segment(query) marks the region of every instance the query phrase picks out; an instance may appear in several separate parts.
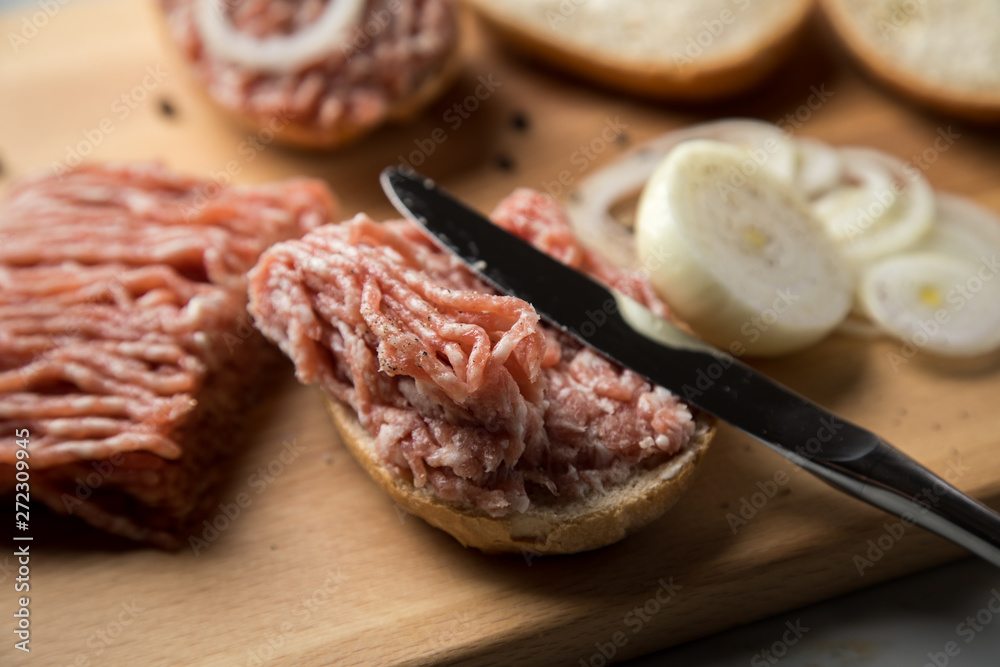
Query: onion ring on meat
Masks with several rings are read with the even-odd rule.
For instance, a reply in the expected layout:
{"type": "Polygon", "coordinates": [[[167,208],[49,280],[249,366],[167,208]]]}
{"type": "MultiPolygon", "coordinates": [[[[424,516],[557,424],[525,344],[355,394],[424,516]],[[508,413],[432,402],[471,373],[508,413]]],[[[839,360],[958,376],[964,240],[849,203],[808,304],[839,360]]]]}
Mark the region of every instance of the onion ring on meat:
{"type": "Polygon", "coordinates": [[[194,9],[194,20],[199,29],[206,48],[219,58],[251,69],[273,72],[295,71],[323,59],[337,45],[345,41],[352,28],[360,24],[365,0],[330,0],[319,17],[314,23],[292,35],[273,36],[259,38],[237,31],[227,19],[221,0],[197,0],[194,9]]]}

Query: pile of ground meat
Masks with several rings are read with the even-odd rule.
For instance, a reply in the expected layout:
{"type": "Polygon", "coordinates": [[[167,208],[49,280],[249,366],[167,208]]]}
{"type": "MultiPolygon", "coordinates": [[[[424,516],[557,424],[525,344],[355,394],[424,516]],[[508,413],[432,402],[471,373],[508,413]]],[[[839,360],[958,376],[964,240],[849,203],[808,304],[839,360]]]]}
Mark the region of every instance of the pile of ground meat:
{"type": "MultiPolygon", "coordinates": [[[[574,499],[626,480],[638,465],[659,463],[683,450],[694,430],[691,411],[670,392],[613,363],[543,323],[531,305],[514,297],[498,295],[408,221],[377,223],[361,214],[349,222],[321,227],[301,239],[278,244],[264,254],[251,275],[250,308],[258,328],[294,361],[299,379],[350,405],[375,440],[379,456],[392,473],[420,487],[430,486],[441,499],[469,504],[495,517],[526,510],[530,504],[574,499]]],[[[644,277],[612,267],[574,241],[564,213],[550,197],[520,189],[501,203],[492,216],[494,222],[561,260],[613,286],[664,315],[666,310],[644,277]]]]}
{"type": "Polygon", "coordinates": [[[31,495],[59,512],[77,515],[105,530],[166,547],[177,546],[185,526],[212,495],[205,493],[222,473],[220,467],[239,446],[236,423],[267,345],[255,334],[246,311],[246,272],[270,244],[299,235],[329,220],[337,207],[322,182],[300,179],[272,185],[223,188],[211,182],[177,176],[154,164],[84,166],[59,176],[41,176],[15,185],[0,208],[0,488],[10,491],[21,433],[29,433],[31,495]]]}
{"type": "Polygon", "coordinates": [[[255,119],[260,126],[272,128],[290,122],[309,127],[321,134],[337,136],[343,128],[371,128],[385,121],[395,103],[410,96],[441,69],[457,47],[457,12],[452,0],[366,0],[361,21],[343,43],[331,44],[324,57],[307,65],[284,71],[268,71],[225,60],[207,48],[194,15],[197,3],[214,1],[229,23],[238,33],[258,40],[293,35],[310,27],[330,3],[343,0],[161,0],[174,37],[197,77],[220,106],[255,119]]]}

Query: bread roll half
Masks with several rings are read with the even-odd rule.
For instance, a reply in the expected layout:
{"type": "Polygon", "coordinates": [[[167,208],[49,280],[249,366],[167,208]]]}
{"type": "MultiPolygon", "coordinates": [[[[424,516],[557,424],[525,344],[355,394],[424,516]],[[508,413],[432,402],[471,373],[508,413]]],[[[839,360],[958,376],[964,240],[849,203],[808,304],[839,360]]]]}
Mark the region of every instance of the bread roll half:
{"type": "Polygon", "coordinates": [[[372,436],[359,422],[354,411],[344,403],[326,398],[329,411],[347,449],[383,490],[402,508],[451,535],[464,545],[489,553],[532,553],[549,555],[574,553],[598,548],[618,541],[658,518],[674,504],[689,484],[715,432],[715,420],[704,413],[698,415],[694,434],[682,453],[653,468],[638,468],[626,483],[581,500],[547,504],[534,503],[526,512],[499,518],[437,498],[428,488],[416,488],[409,481],[392,476],[379,459],[372,436]]]}
{"type": "Polygon", "coordinates": [[[1000,115],[1000,3],[981,0],[822,0],[824,12],[840,38],[864,68],[889,87],[923,105],[946,113],[983,121],[999,121],[1000,115]]]}
{"type": "Polygon", "coordinates": [[[504,40],[516,48],[570,72],[612,88],[649,97],[697,100],[721,97],[752,88],[785,60],[800,34],[812,7],[810,0],[775,0],[763,3],[746,0],[624,0],[620,2],[586,2],[574,0],[466,0],[504,40]]]}

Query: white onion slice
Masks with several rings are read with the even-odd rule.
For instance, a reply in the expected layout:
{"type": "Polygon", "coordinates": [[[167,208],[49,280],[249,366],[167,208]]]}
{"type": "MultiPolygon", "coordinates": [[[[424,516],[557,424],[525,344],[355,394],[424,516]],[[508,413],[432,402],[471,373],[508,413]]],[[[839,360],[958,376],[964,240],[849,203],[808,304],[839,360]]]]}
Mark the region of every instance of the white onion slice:
{"type": "Polygon", "coordinates": [[[871,266],[862,277],[859,290],[859,298],[868,315],[882,328],[913,347],[948,356],[972,356],[989,352],[1000,347],[1000,269],[994,256],[991,264],[976,263],[939,253],[919,252],[889,257],[871,266]]]}
{"type": "Polygon", "coordinates": [[[851,276],[837,250],[795,187],[764,168],[746,176],[746,180],[736,187],[733,178],[746,158],[746,151],[725,143],[698,139],[676,147],[653,175],[641,196],[636,233],[641,264],[674,312],[704,339],[735,354],[774,355],[798,350],[823,338],[842,321],[851,307],[851,276]]]}
{"type": "Polygon", "coordinates": [[[840,149],[846,183],[813,202],[813,211],[825,224],[829,233],[838,241],[846,256],[860,267],[893,253],[905,250],[915,244],[932,226],[934,215],[934,195],[930,185],[920,173],[893,157],[878,151],[859,148],[840,149]]]}
{"type": "Polygon", "coordinates": [[[794,178],[799,158],[794,144],[780,128],[769,123],[751,119],[727,119],[704,123],[669,132],[630,150],[617,160],[599,169],[582,181],[571,194],[566,207],[576,238],[612,263],[622,267],[634,266],[637,261],[632,233],[615,220],[609,211],[615,203],[640,190],[669,152],[681,142],[697,139],[714,139],[745,148],[750,154],[744,158],[743,170],[751,173],[761,168],[769,169],[782,179],[790,181],[794,178]]]}
{"type": "Polygon", "coordinates": [[[323,59],[348,38],[352,29],[361,23],[365,0],[330,0],[325,7],[322,14],[315,22],[291,35],[278,35],[259,38],[237,31],[228,20],[224,10],[224,0],[196,0],[194,8],[194,19],[206,48],[217,58],[255,70],[274,72],[297,71],[308,65],[323,59]]]}

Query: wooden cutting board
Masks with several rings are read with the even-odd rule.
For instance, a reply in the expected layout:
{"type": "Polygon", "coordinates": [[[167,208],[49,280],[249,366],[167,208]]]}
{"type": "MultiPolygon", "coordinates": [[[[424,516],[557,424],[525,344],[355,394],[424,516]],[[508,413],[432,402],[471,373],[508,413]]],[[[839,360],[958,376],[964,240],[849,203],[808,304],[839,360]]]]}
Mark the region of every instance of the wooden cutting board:
{"type": "MultiPolygon", "coordinates": [[[[486,557],[397,510],[343,450],[314,391],[298,386],[286,367],[267,399],[252,416],[245,454],[234,466],[224,499],[250,499],[205,549],[167,553],[132,547],[61,519],[36,520],[31,566],[32,658],[12,649],[13,546],[3,548],[0,663],[6,664],[87,665],[440,664],[595,665],[637,655],[957,558],[962,551],[834,491],[742,435],[723,427],[693,487],[666,517],[623,543],[572,558],[486,557]]],[[[764,87],[736,103],[680,110],[595,90],[511,57],[473,30],[463,76],[451,91],[409,127],[386,129],[355,148],[332,155],[288,151],[231,126],[202,101],[167,47],[151,3],[117,0],[60,7],[16,52],[5,42],[0,59],[0,188],[16,177],[86,152],[91,160],[161,160],[177,170],[248,183],[306,173],[326,178],[342,197],[346,215],[363,209],[378,218],[391,213],[375,181],[380,167],[406,159],[484,210],[518,185],[554,189],[562,171],[573,182],[636,142],[689,122],[727,115],[748,115],[791,123],[790,129],[834,142],[868,145],[922,160],[929,181],[1000,210],[1000,146],[996,134],[916,111],[860,77],[829,42],[820,24],[793,62],[764,87]],[[610,126],[624,128],[623,140],[607,142],[600,135],[610,126]],[[431,140],[434,153],[410,158],[431,140]],[[529,120],[525,130],[511,119],[517,112],[529,120]],[[955,138],[942,151],[938,136],[955,138]]],[[[1000,358],[960,364],[918,356],[899,364],[897,343],[834,337],[806,353],[755,365],[800,392],[883,435],[967,492],[1000,505],[1000,358]]],[[[31,33],[18,15],[0,20],[0,35],[31,33]]]]}

